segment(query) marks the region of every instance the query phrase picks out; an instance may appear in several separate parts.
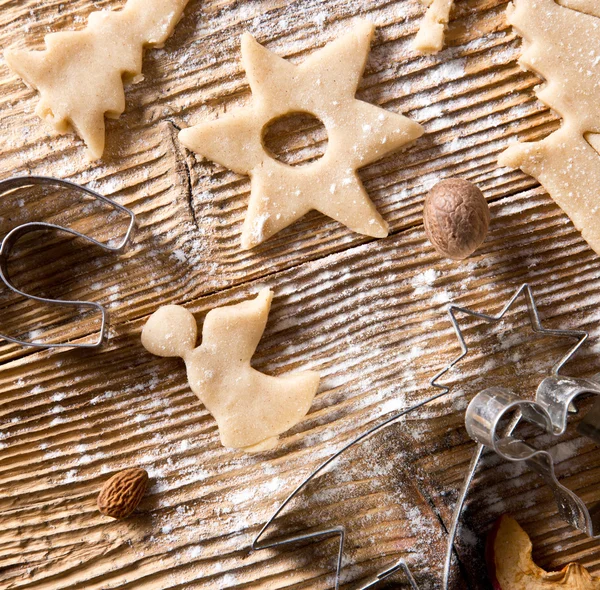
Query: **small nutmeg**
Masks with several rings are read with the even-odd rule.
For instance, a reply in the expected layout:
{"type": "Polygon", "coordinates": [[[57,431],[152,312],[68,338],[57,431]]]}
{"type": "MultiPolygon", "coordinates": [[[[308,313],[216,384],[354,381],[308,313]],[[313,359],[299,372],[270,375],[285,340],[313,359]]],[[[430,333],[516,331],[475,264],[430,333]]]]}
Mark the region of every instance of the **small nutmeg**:
{"type": "Polygon", "coordinates": [[[139,504],[146,491],[148,482],[148,474],[144,469],[138,468],[130,468],[119,472],[106,481],[101,490],[97,500],[98,509],[101,513],[114,518],[123,518],[131,514],[139,504]]]}
{"type": "Polygon", "coordinates": [[[471,255],[483,242],[487,234],[490,220],[490,212],[486,201],[482,193],[476,185],[463,179],[453,178],[441,181],[432,188],[426,196],[423,215],[425,230],[429,240],[439,254],[455,260],[462,260],[471,255]]]}

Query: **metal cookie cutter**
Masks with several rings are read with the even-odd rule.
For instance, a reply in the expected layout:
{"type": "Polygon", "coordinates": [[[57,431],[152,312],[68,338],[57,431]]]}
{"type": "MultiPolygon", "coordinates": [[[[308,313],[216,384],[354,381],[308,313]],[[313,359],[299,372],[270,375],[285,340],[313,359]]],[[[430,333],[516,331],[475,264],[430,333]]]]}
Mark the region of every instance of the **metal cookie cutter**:
{"type": "MultiPolygon", "coordinates": [[[[558,437],[566,431],[568,414],[574,411],[573,401],[579,396],[589,394],[600,395],[600,374],[588,379],[580,379],[550,375],[540,383],[534,401],[525,400],[509,390],[498,387],[489,388],[477,394],[468,407],[465,420],[465,424],[470,436],[479,443],[492,449],[503,458],[509,461],[525,461],[528,466],[542,477],[553,493],[561,517],[572,526],[592,537],[600,536],[600,513],[598,504],[590,511],[582,499],[558,480],[555,473],[553,458],[549,452],[537,449],[508,432],[500,432],[500,424],[506,417],[515,415],[519,418],[538,426],[545,432],[558,437]]],[[[579,430],[585,433],[584,427],[579,430]]]]}
{"type": "MultiPolygon", "coordinates": [[[[501,321],[520,296],[525,293],[533,332],[554,336],[572,338],[578,340],[552,369],[552,374],[557,381],[565,381],[558,374],[562,367],[575,353],[587,338],[587,333],[582,331],[548,329],[543,327],[531,289],[528,284],[523,284],[497,315],[488,315],[452,304],[448,305],[448,314],[461,348],[461,353],[430,380],[430,386],[437,388],[440,392],[384,420],[366,431],[345,445],[316,469],[292,491],[262,528],[252,544],[254,550],[283,547],[289,544],[305,541],[317,541],[335,537],[339,537],[339,546],[336,564],[335,583],[335,590],[339,589],[346,529],[340,525],[303,534],[291,535],[271,540],[262,540],[267,531],[282,512],[303,489],[332,463],[349,449],[375,434],[375,433],[418,409],[444,396],[449,392],[449,388],[437,382],[467,355],[469,350],[457,319],[457,313],[466,314],[488,323],[493,323],[501,321]]],[[[453,552],[463,508],[485,446],[480,442],[471,460],[468,472],[463,482],[448,531],[442,581],[443,590],[449,589],[453,552]]],[[[405,561],[401,559],[354,589],[365,590],[401,571],[413,590],[418,590],[418,585],[405,561]]],[[[505,428],[505,432],[509,433],[513,431],[519,418],[511,420],[505,428]]],[[[595,385],[600,393],[600,382],[595,385]]],[[[582,384],[584,380],[575,380],[582,384]]],[[[597,411],[600,416],[600,404],[597,411]]],[[[589,414],[593,414],[595,407],[589,414]]]]}
{"type": "Polygon", "coordinates": [[[8,271],[8,263],[13,247],[20,238],[27,233],[48,230],[60,230],[98,246],[106,251],[118,253],[124,250],[130,240],[135,223],[135,217],[133,212],[110,199],[92,190],[68,181],[50,177],[38,176],[24,176],[10,178],[0,182],[0,196],[15,189],[38,185],[70,189],[78,193],[92,197],[107,204],[116,210],[126,214],[129,218],[128,226],[124,237],[115,245],[100,242],[91,237],[69,228],[46,222],[31,222],[20,225],[10,231],[3,239],[0,246],[0,280],[12,291],[26,298],[45,303],[63,306],[80,308],[90,308],[99,312],[101,316],[100,334],[96,341],[89,343],[55,343],[29,342],[0,333],[0,338],[24,346],[43,348],[99,348],[104,342],[106,337],[108,318],[108,311],[98,303],[83,301],[57,300],[36,296],[23,292],[12,284],[8,271]]]}
{"type": "MultiPolygon", "coordinates": [[[[564,365],[568,362],[588,338],[588,333],[580,330],[550,329],[542,327],[540,315],[530,286],[525,283],[514,294],[497,315],[491,315],[478,312],[452,304],[448,306],[448,311],[463,352],[461,358],[467,354],[468,349],[456,318],[456,312],[471,316],[490,324],[500,322],[520,297],[525,296],[531,327],[534,333],[573,339],[575,342],[571,347],[557,362],[551,369],[551,375],[557,378],[564,365]]],[[[448,588],[449,582],[454,543],[458,532],[459,525],[469,489],[473,481],[485,447],[481,442],[479,442],[473,455],[453,512],[453,516],[449,532],[448,547],[444,569],[443,582],[444,589],[448,588]]],[[[508,436],[514,431],[520,419],[519,415],[515,414],[502,426],[503,436],[508,436]]]]}
{"type": "MultiPolygon", "coordinates": [[[[276,548],[305,541],[319,541],[338,536],[339,541],[334,588],[339,590],[346,530],[342,525],[295,535],[289,535],[271,540],[262,540],[267,531],[282,512],[302,491],[307,485],[349,449],[369,438],[379,431],[424,406],[441,398],[449,393],[449,388],[437,382],[468,354],[468,349],[455,315],[455,311],[466,311],[452,304],[448,309],[449,316],[461,348],[461,353],[430,380],[429,386],[440,390],[436,394],[385,419],[352,440],[319,466],[290,493],[259,532],[252,544],[252,550],[276,548]]],[[[454,542],[463,505],[476,465],[472,465],[463,485],[459,502],[460,506],[455,510],[447,541],[443,577],[443,589],[447,590],[449,584],[454,542]]],[[[404,559],[400,559],[353,589],[356,590],[366,590],[395,574],[402,572],[407,582],[413,590],[419,590],[417,583],[404,559]]]]}
{"type": "MultiPolygon", "coordinates": [[[[437,383],[437,379],[449,370],[449,366],[435,376],[429,383],[442,391],[384,420],[366,431],[345,445],[338,451],[319,466],[294,489],[281,504],[262,528],[252,543],[252,549],[256,551],[265,549],[278,548],[291,544],[300,543],[306,541],[320,541],[335,537],[339,538],[338,552],[336,566],[334,589],[339,590],[346,533],[344,526],[340,525],[318,530],[312,532],[286,536],[272,540],[262,540],[267,531],[282,512],[302,491],[309,483],[325,470],[332,463],[353,446],[357,445],[394,422],[427,404],[440,398],[448,393],[448,388],[437,383]]],[[[356,590],[365,590],[399,572],[403,572],[406,580],[413,590],[420,590],[405,560],[401,559],[353,589],[356,590]]]]}

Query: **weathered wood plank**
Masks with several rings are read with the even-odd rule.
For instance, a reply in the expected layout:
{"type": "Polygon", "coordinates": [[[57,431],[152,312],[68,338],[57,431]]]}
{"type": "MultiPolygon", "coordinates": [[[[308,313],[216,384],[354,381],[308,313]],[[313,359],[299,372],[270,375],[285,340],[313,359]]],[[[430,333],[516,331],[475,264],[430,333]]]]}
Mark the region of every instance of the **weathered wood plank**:
{"type": "MultiPolygon", "coordinates": [[[[538,79],[515,66],[519,43],[503,23],[504,1],[478,0],[471,9],[459,5],[450,48],[438,57],[415,57],[408,48],[423,9],[416,2],[370,2],[260,2],[253,5],[192,2],[165,50],[147,52],[144,81],[128,90],[128,109],[118,122],[109,122],[107,158],[98,166],[90,166],[83,157],[83,145],[72,136],[52,137],[33,113],[36,96],[2,66],[2,101],[0,175],[28,172],[56,175],[88,184],[132,207],[138,216],[137,250],[126,257],[127,282],[115,276],[113,261],[103,259],[97,267],[79,268],[83,260],[92,260],[94,254],[48,250],[40,262],[53,275],[59,253],[65,269],[75,269],[71,278],[64,269],[56,295],[110,302],[115,321],[128,321],[147,313],[160,301],[184,301],[256,278],[368,241],[314,213],[257,249],[243,253],[239,248],[239,235],[248,196],[248,181],[209,162],[199,162],[178,144],[176,129],[202,117],[213,117],[250,99],[248,87],[239,62],[239,34],[248,29],[278,53],[297,61],[341,32],[353,16],[366,16],[381,25],[358,97],[407,114],[422,123],[429,132],[409,150],[364,169],[361,173],[368,191],[396,232],[419,223],[424,193],[438,178],[458,174],[478,182],[491,200],[533,186],[533,181],[518,172],[496,169],[495,156],[517,135],[541,136],[555,126],[554,118],[532,98],[531,89],[538,79]],[[101,287],[90,293],[89,284],[101,287]]],[[[34,1],[16,5],[7,2],[6,25],[0,28],[0,44],[23,43],[22,27],[28,28],[27,43],[37,45],[50,26],[82,26],[87,3],[45,3],[41,12],[34,1]]],[[[48,338],[82,337],[90,332],[90,323],[70,327],[52,310],[12,305],[0,319],[8,331],[34,331],[42,321],[51,328],[48,338]]],[[[302,142],[289,148],[310,159],[316,147],[302,142]]],[[[23,272],[22,285],[30,289],[39,285],[39,274],[23,272]]],[[[37,198],[29,194],[24,218],[37,208],[37,198]]],[[[13,347],[2,347],[7,359],[24,352],[13,347]]],[[[118,2],[102,2],[100,7],[119,6],[118,2]]]]}
{"type": "MultiPolygon", "coordinates": [[[[96,166],[85,162],[82,144],[72,136],[53,138],[34,116],[35,95],[0,64],[0,177],[24,173],[51,174],[85,183],[131,207],[139,218],[135,247],[120,260],[66,242],[26,244],[12,266],[18,285],[53,296],[88,299],[108,304],[112,315],[112,342],[102,352],[36,352],[3,345],[0,352],[0,588],[157,588],[330,588],[335,549],[332,543],[251,554],[247,550],[260,525],[298,481],[322,460],[377,419],[429,395],[427,380],[459,351],[443,309],[449,300],[488,311],[500,308],[522,281],[532,282],[550,326],[584,327],[592,332],[591,343],[567,369],[576,376],[598,372],[598,261],[557,207],[522,172],[497,169],[496,156],[511,140],[540,138],[557,127],[556,118],[532,97],[537,79],[516,66],[520,42],[504,23],[505,0],[459,1],[449,35],[450,47],[436,57],[417,57],[408,49],[424,9],[416,0],[192,1],[166,49],[147,52],[144,81],[127,90],[128,109],[119,121],[108,123],[107,158],[96,166]],[[365,186],[392,227],[392,237],[375,242],[354,235],[315,213],[252,252],[240,252],[238,241],[249,188],[248,180],[189,154],[176,142],[177,129],[245,103],[251,97],[239,60],[239,35],[247,29],[277,53],[297,62],[341,33],[355,16],[371,18],[379,28],[358,97],[415,118],[428,132],[413,147],[361,171],[365,186]],[[187,303],[200,320],[208,309],[243,299],[267,283],[277,295],[255,366],[273,374],[308,367],[321,371],[324,383],[308,417],[284,437],[276,451],[251,457],[220,448],[214,421],[189,390],[179,362],[151,357],[140,347],[139,332],[147,315],[163,302],[187,303]],[[493,204],[493,231],[478,256],[463,264],[439,260],[424,239],[420,220],[423,195],[438,178],[459,174],[478,183],[493,204]],[[94,509],[96,492],[110,473],[134,464],[148,468],[154,481],[139,514],[123,522],[109,522],[94,509]]],[[[473,448],[462,426],[464,402],[491,380],[529,393],[565,343],[526,339],[527,329],[510,329],[511,350],[474,324],[466,332],[474,351],[447,379],[452,388],[448,398],[373,438],[310,489],[281,520],[281,531],[339,522],[349,527],[345,582],[358,579],[405,555],[422,583],[435,585],[453,501],[473,448]]],[[[533,538],[540,565],[554,568],[576,558],[597,572],[600,568],[598,545],[561,523],[549,494],[536,477],[519,466],[507,466],[487,456],[471,496],[460,553],[465,569],[460,587],[485,587],[478,563],[481,540],[493,519],[506,510],[517,515],[533,538]]],[[[0,44],[38,44],[49,29],[81,27],[91,9],[118,7],[123,1],[1,0],[0,44]]],[[[47,220],[62,220],[108,238],[108,228],[85,208],[69,208],[55,195],[4,196],[0,232],[36,215],[47,220]]],[[[0,303],[0,327],[15,333],[30,333],[48,325],[48,338],[88,337],[95,325],[89,318],[74,326],[71,317],[4,296],[0,303]]],[[[536,438],[557,456],[559,473],[590,502],[598,499],[598,449],[570,430],[559,442],[536,438]]],[[[294,158],[310,159],[323,144],[317,132],[280,138],[294,158]]]]}
{"type": "MultiPolygon", "coordinates": [[[[298,368],[319,369],[325,378],[309,417],[283,438],[278,450],[251,458],[219,447],[214,422],[189,391],[179,362],[151,357],[139,345],[140,320],[116,325],[112,345],[97,356],[72,352],[34,354],[5,364],[0,374],[3,446],[0,464],[0,507],[5,525],[0,535],[0,561],[11,587],[50,588],[104,588],[117,587],[182,588],[194,583],[205,587],[329,587],[334,546],[246,554],[258,526],[309,469],[375,420],[428,395],[427,379],[459,351],[443,309],[447,299],[488,311],[498,310],[523,279],[531,282],[538,296],[542,315],[550,326],[584,327],[592,331],[591,342],[569,369],[580,375],[596,372],[598,261],[554,205],[539,189],[494,202],[492,233],[478,256],[463,265],[440,260],[427,246],[420,227],[384,240],[359,246],[190,303],[199,318],[212,306],[240,300],[266,283],[277,292],[272,313],[256,359],[256,367],[275,373],[298,368]],[[139,516],[122,523],[107,523],[94,509],[95,494],[107,474],[126,465],[145,465],[156,480],[139,516]]],[[[521,346],[504,352],[486,332],[473,325],[465,331],[474,350],[448,379],[453,391],[446,400],[382,434],[347,458],[347,472],[333,471],[281,521],[291,528],[343,521],[350,529],[348,577],[355,579],[405,553],[423,582],[433,575],[417,565],[421,543],[433,543],[435,550],[425,557],[437,566],[443,539],[436,514],[447,523],[455,494],[473,447],[461,426],[464,401],[491,379],[530,391],[542,365],[549,366],[564,347],[564,342],[521,340],[521,346]],[[381,538],[384,556],[379,558],[370,538],[381,538]]],[[[469,506],[481,535],[495,515],[506,509],[524,518],[536,541],[541,537],[540,564],[556,564],[555,553],[576,555],[594,569],[599,569],[597,546],[561,526],[546,492],[532,473],[488,460],[469,506]]],[[[592,484],[597,480],[598,449],[570,434],[554,445],[564,472],[587,499],[600,499],[592,484]],[[566,459],[577,447],[585,453],[567,467],[566,459]]],[[[510,341],[527,336],[525,329],[510,333],[510,341]]],[[[524,310],[513,317],[521,325],[524,310]]]]}

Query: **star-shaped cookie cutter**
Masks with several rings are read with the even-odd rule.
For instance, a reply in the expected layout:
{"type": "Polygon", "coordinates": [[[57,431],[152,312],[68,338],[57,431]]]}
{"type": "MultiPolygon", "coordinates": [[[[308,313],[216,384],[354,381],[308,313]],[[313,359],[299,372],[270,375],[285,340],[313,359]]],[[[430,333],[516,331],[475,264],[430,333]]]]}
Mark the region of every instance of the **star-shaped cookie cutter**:
{"type": "Polygon", "coordinates": [[[13,284],[8,271],[8,265],[11,253],[15,245],[22,236],[29,233],[51,230],[57,230],[82,239],[109,252],[116,253],[123,252],[130,240],[135,226],[135,217],[133,212],[110,199],[90,189],[68,181],[51,177],[39,176],[21,176],[10,178],[0,181],[0,196],[17,189],[32,186],[50,186],[58,188],[73,190],[77,193],[92,197],[107,204],[115,210],[123,213],[129,217],[128,225],[123,238],[115,245],[101,242],[76,230],[51,223],[43,222],[30,222],[19,225],[10,231],[3,239],[0,246],[0,279],[8,289],[17,294],[29,299],[52,305],[81,308],[90,308],[99,312],[101,317],[101,323],[98,337],[95,341],[79,343],[75,342],[55,343],[50,343],[27,341],[1,333],[0,338],[25,347],[48,348],[97,348],[103,345],[106,339],[108,326],[108,312],[105,307],[95,302],[71,300],[57,300],[38,296],[27,293],[19,289],[13,284]]]}
{"type": "Polygon", "coordinates": [[[238,173],[251,175],[251,195],[242,232],[242,248],[250,249],[296,221],[314,208],[359,233],[374,237],[386,237],[389,228],[368,196],[355,170],[386,156],[423,135],[422,126],[404,116],[360,100],[355,96],[366,62],[375,26],[363,20],[356,22],[352,30],[309,56],[303,63],[296,65],[278,56],[261,45],[248,33],[242,36],[242,61],[252,92],[251,103],[213,121],[203,122],[179,132],[179,139],[188,148],[238,173]],[[293,113],[306,113],[316,116],[325,126],[328,136],[328,144],[324,156],[312,163],[293,167],[278,161],[264,145],[263,134],[271,122],[293,113]]]}
{"type": "MultiPolygon", "coordinates": [[[[282,547],[291,544],[306,541],[317,541],[338,537],[339,541],[335,577],[335,590],[339,590],[344,545],[346,532],[343,524],[307,533],[289,535],[271,540],[261,541],[269,528],[283,511],[305,487],[350,448],[362,442],[390,424],[449,393],[449,387],[439,383],[440,379],[467,355],[469,350],[457,318],[458,313],[468,315],[488,323],[500,322],[521,295],[525,293],[532,328],[534,332],[552,336],[573,338],[578,340],[551,369],[552,376],[561,381],[559,373],[563,366],[583,344],[589,335],[585,331],[549,329],[543,327],[531,288],[528,284],[523,284],[497,315],[489,315],[452,304],[447,309],[449,317],[461,349],[460,354],[430,380],[430,386],[439,389],[438,393],[382,421],[348,443],[319,466],[292,491],[273,514],[254,539],[251,549],[256,550],[282,547]]],[[[442,577],[442,589],[449,589],[453,552],[463,508],[484,448],[484,444],[478,443],[459,493],[459,497],[455,506],[447,539],[446,552],[442,577]]],[[[419,590],[417,583],[404,559],[400,559],[358,586],[354,590],[365,590],[401,571],[413,590],[419,590]]],[[[519,417],[514,417],[505,428],[505,433],[512,433],[518,422],[519,417]]]]}

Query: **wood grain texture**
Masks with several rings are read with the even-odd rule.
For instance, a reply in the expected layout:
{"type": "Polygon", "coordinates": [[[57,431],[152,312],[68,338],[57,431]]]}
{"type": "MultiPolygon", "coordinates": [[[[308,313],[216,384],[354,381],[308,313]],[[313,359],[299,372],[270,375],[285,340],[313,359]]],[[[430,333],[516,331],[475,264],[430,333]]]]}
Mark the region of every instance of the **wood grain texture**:
{"type": "MultiPolygon", "coordinates": [[[[520,42],[504,22],[504,0],[458,0],[448,36],[449,47],[437,56],[418,57],[409,49],[424,9],[418,0],[204,0],[192,0],[166,48],[146,53],[143,82],[128,88],[126,114],[108,124],[106,157],[94,166],[85,161],[83,144],[73,136],[53,137],[33,114],[36,95],[0,64],[0,177],[24,173],[49,174],[87,184],[135,210],[138,224],[134,247],[121,257],[107,256],[58,236],[46,241],[25,240],[10,269],[19,287],[49,296],[87,299],[107,304],[111,313],[111,341],[102,351],[34,351],[3,344],[0,352],[0,589],[47,589],[330,588],[336,548],[333,542],[252,553],[249,544],[269,515],[304,476],[367,426],[429,395],[428,380],[460,351],[444,309],[449,301],[488,312],[498,311],[522,282],[531,282],[547,326],[589,329],[591,340],[565,372],[584,377],[599,371],[600,263],[566,218],[531,178],[496,166],[496,155],[517,138],[539,139],[558,127],[558,120],[532,96],[539,79],[517,67],[520,42]],[[367,240],[314,213],[251,252],[240,251],[239,236],[249,192],[249,180],[186,152],[177,142],[177,129],[243,105],[251,95],[240,64],[239,35],[247,30],[280,55],[297,62],[341,33],[357,15],[373,20],[379,27],[358,97],[422,122],[427,133],[408,149],[360,171],[367,190],[392,228],[387,240],[367,240]],[[143,349],[138,336],[145,320],[161,303],[184,303],[201,320],[210,308],[243,300],[265,285],[276,292],[271,315],[255,359],[256,368],[274,375],[297,369],[317,369],[324,379],[309,415],[270,452],[252,456],[221,448],[215,423],[190,390],[180,361],[153,357],[143,349]],[[479,184],[492,206],[491,233],[475,256],[462,264],[439,259],[425,239],[420,218],[424,195],[434,182],[445,176],[462,176],[479,184]],[[139,466],[148,470],[153,484],[136,514],[120,522],[104,518],[94,507],[101,484],[120,469],[139,466]]],[[[424,588],[438,588],[445,529],[473,448],[462,425],[465,405],[477,391],[494,382],[529,394],[567,344],[559,340],[531,337],[523,305],[494,331],[467,320],[464,332],[473,350],[447,378],[451,393],[353,450],[285,512],[274,532],[290,532],[341,523],[349,530],[343,581],[351,584],[404,555],[424,588]]],[[[488,588],[481,567],[481,542],[496,516],[511,511],[532,537],[537,561],[548,570],[577,558],[594,572],[600,570],[599,544],[561,523],[550,494],[533,473],[487,454],[470,497],[460,542],[455,588],[488,588]]],[[[0,0],[0,45],[39,46],[49,30],[82,27],[90,10],[122,6],[118,0],[0,0]]],[[[0,232],[31,219],[59,220],[107,240],[120,228],[106,223],[106,212],[77,204],[68,194],[29,192],[3,196],[0,232]]],[[[9,332],[58,340],[90,338],[97,323],[1,294],[0,327],[9,332]]],[[[555,455],[559,474],[590,503],[600,500],[600,451],[577,433],[575,419],[562,439],[535,438],[555,455]]],[[[302,134],[279,130],[279,142],[296,161],[311,160],[326,140],[310,122],[302,134]]]]}

